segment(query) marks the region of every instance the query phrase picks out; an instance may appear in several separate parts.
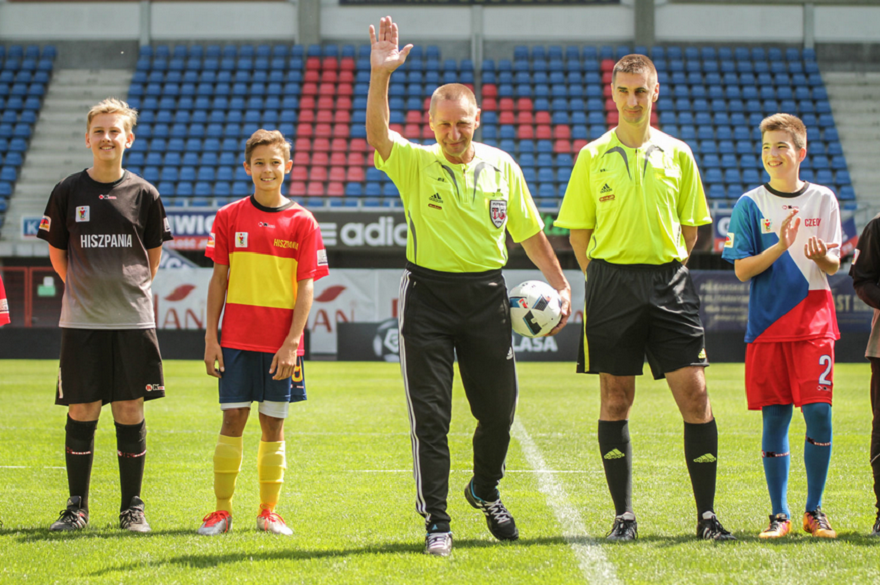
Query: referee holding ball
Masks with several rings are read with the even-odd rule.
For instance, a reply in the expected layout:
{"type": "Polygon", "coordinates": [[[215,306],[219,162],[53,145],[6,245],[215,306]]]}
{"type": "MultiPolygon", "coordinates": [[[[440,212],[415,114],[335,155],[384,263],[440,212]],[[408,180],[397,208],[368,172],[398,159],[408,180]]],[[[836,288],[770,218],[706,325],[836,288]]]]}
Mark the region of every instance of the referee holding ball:
{"type": "Polygon", "coordinates": [[[620,118],[618,126],[581,149],[555,226],[569,228],[571,245],[586,276],[583,350],[577,371],[599,374],[601,399],[598,437],[606,478],[617,512],[608,540],[631,541],[637,538],[637,526],[631,499],[632,467],[628,420],[635,393],[635,375],[641,375],[646,356],[655,379],[666,378],[684,420],[684,450],[697,506],[698,518],[697,537],[709,540],[733,540],[713,513],[718,450],[717,429],[706,388],[704,369],[708,364],[704,347],[704,333],[699,314],[699,299],[685,264],[696,242],[698,226],[711,222],[696,162],[687,144],[650,127],[651,110],[660,93],[656,70],[650,59],[641,55],[627,55],[616,64],[612,73],[612,93],[620,118]]]}
{"type": "Polygon", "coordinates": [[[516,540],[519,534],[512,516],[501,501],[497,486],[503,475],[518,391],[506,289],[501,269],[507,261],[506,232],[510,233],[561,296],[563,318],[551,334],[563,328],[570,313],[570,287],[543,232],[543,226],[520,169],[508,153],[471,140],[481,118],[473,92],[462,84],[441,85],[431,97],[430,121],[437,143],[428,147],[412,143],[390,129],[388,93],[391,74],[404,63],[413,45],[398,48],[398,26],[387,16],[380,21],[378,33],[371,24],[371,74],[366,125],[368,142],[376,149],[375,164],[391,178],[400,192],[408,223],[407,262],[400,287],[399,336],[401,367],[408,402],[417,494],[417,511],[424,517],[427,531],[425,553],[447,557],[453,548],[449,516],[446,512],[450,461],[447,437],[451,417],[453,364],[457,355],[461,378],[473,414],[478,422],[473,438],[474,454],[473,476],[464,489],[468,502],[485,514],[490,532],[499,540],[516,540]]]}

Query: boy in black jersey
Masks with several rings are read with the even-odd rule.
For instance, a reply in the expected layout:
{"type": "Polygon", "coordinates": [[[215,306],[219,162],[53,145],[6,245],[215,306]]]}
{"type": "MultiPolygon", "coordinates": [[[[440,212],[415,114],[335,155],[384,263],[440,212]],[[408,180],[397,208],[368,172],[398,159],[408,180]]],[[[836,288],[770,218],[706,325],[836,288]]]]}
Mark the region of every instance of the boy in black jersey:
{"type": "Polygon", "coordinates": [[[163,242],[173,238],[156,187],[122,168],[123,153],[133,142],[137,112],[122,101],[110,98],[94,106],[88,113],[85,143],[93,152],[93,166],[62,181],[53,189],[37,235],[48,242],[51,263],[65,284],[60,322],[62,341],[55,403],[69,407],[66,429],[66,463],[70,497],[58,520],[49,527],[53,531],[81,530],[88,522],[88,494],[93,456],[94,436],[102,405],[110,403],[115,423],[122,498],[119,527],[136,532],[150,532],[140,497],[146,451],[144,401],[165,396],[162,364],[156,336],[150,283],[158,270],[163,242]]]}

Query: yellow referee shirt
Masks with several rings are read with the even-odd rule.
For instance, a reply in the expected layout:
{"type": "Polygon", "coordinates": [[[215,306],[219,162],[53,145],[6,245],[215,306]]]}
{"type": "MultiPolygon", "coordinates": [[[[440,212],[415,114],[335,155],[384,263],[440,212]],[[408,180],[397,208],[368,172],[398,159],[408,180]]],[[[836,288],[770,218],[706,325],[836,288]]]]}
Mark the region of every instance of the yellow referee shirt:
{"type": "Polygon", "coordinates": [[[613,129],[580,150],[555,226],[566,228],[594,230],[587,251],[588,259],[600,259],[617,264],[664,264],[675,260],[684,261],[688,254],[681,226],[697,226],[712,223],[697,166],[690,149],[684,142],[652,128],[649,142],[637,149],[622,145],[613,129]]]}
{"type": "Polygon", "coordinates": [[[424,146],[412,143],[397,134],[388,160],[375,153],[375,166],[386,173],[398,188],[404,205],[408,224],[407,259],[418,266],[444,272],[482,272],[503,267],[508,259],[505,230],[509,231],[514,241],[519,242],[535,235],[544,227],[519,167],[506,152],[474,141],[475,158],[467,164],[453,164],[446,159],[439,145],[424,146]]]}

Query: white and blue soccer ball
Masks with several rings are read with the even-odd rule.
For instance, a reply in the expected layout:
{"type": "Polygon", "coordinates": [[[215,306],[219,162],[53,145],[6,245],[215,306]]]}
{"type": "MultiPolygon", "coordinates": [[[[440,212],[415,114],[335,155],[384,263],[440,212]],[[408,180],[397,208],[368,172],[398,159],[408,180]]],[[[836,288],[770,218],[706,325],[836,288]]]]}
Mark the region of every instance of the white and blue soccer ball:
{"type": "Polygon", "coordinates": [[[547,335],[561,320],[561,299],[557,291],[548,284],[542,281],[533,280],[524,282],[512,288],[509,292],[511,325],[514,331],[521,336],[533,338],[547,335]]]}

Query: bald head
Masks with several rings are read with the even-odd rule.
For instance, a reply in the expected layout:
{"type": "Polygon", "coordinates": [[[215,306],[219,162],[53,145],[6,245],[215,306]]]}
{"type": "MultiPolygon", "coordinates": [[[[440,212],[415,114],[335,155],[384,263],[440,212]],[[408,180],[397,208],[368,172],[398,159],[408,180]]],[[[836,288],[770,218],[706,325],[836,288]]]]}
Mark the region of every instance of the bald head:
{"type": "Polygon", "coordinates": [[[430,113],[432,117],[436,110],[437,103],[441,101],[455,101],[453,102],[465,101],[468,105],[472,113],[475,113],[477,109],[477,104],[475,96],[472,90],[463,84],[453,83],[446,84],[437,88],[432,95],[430,105],[430,113]]]}

